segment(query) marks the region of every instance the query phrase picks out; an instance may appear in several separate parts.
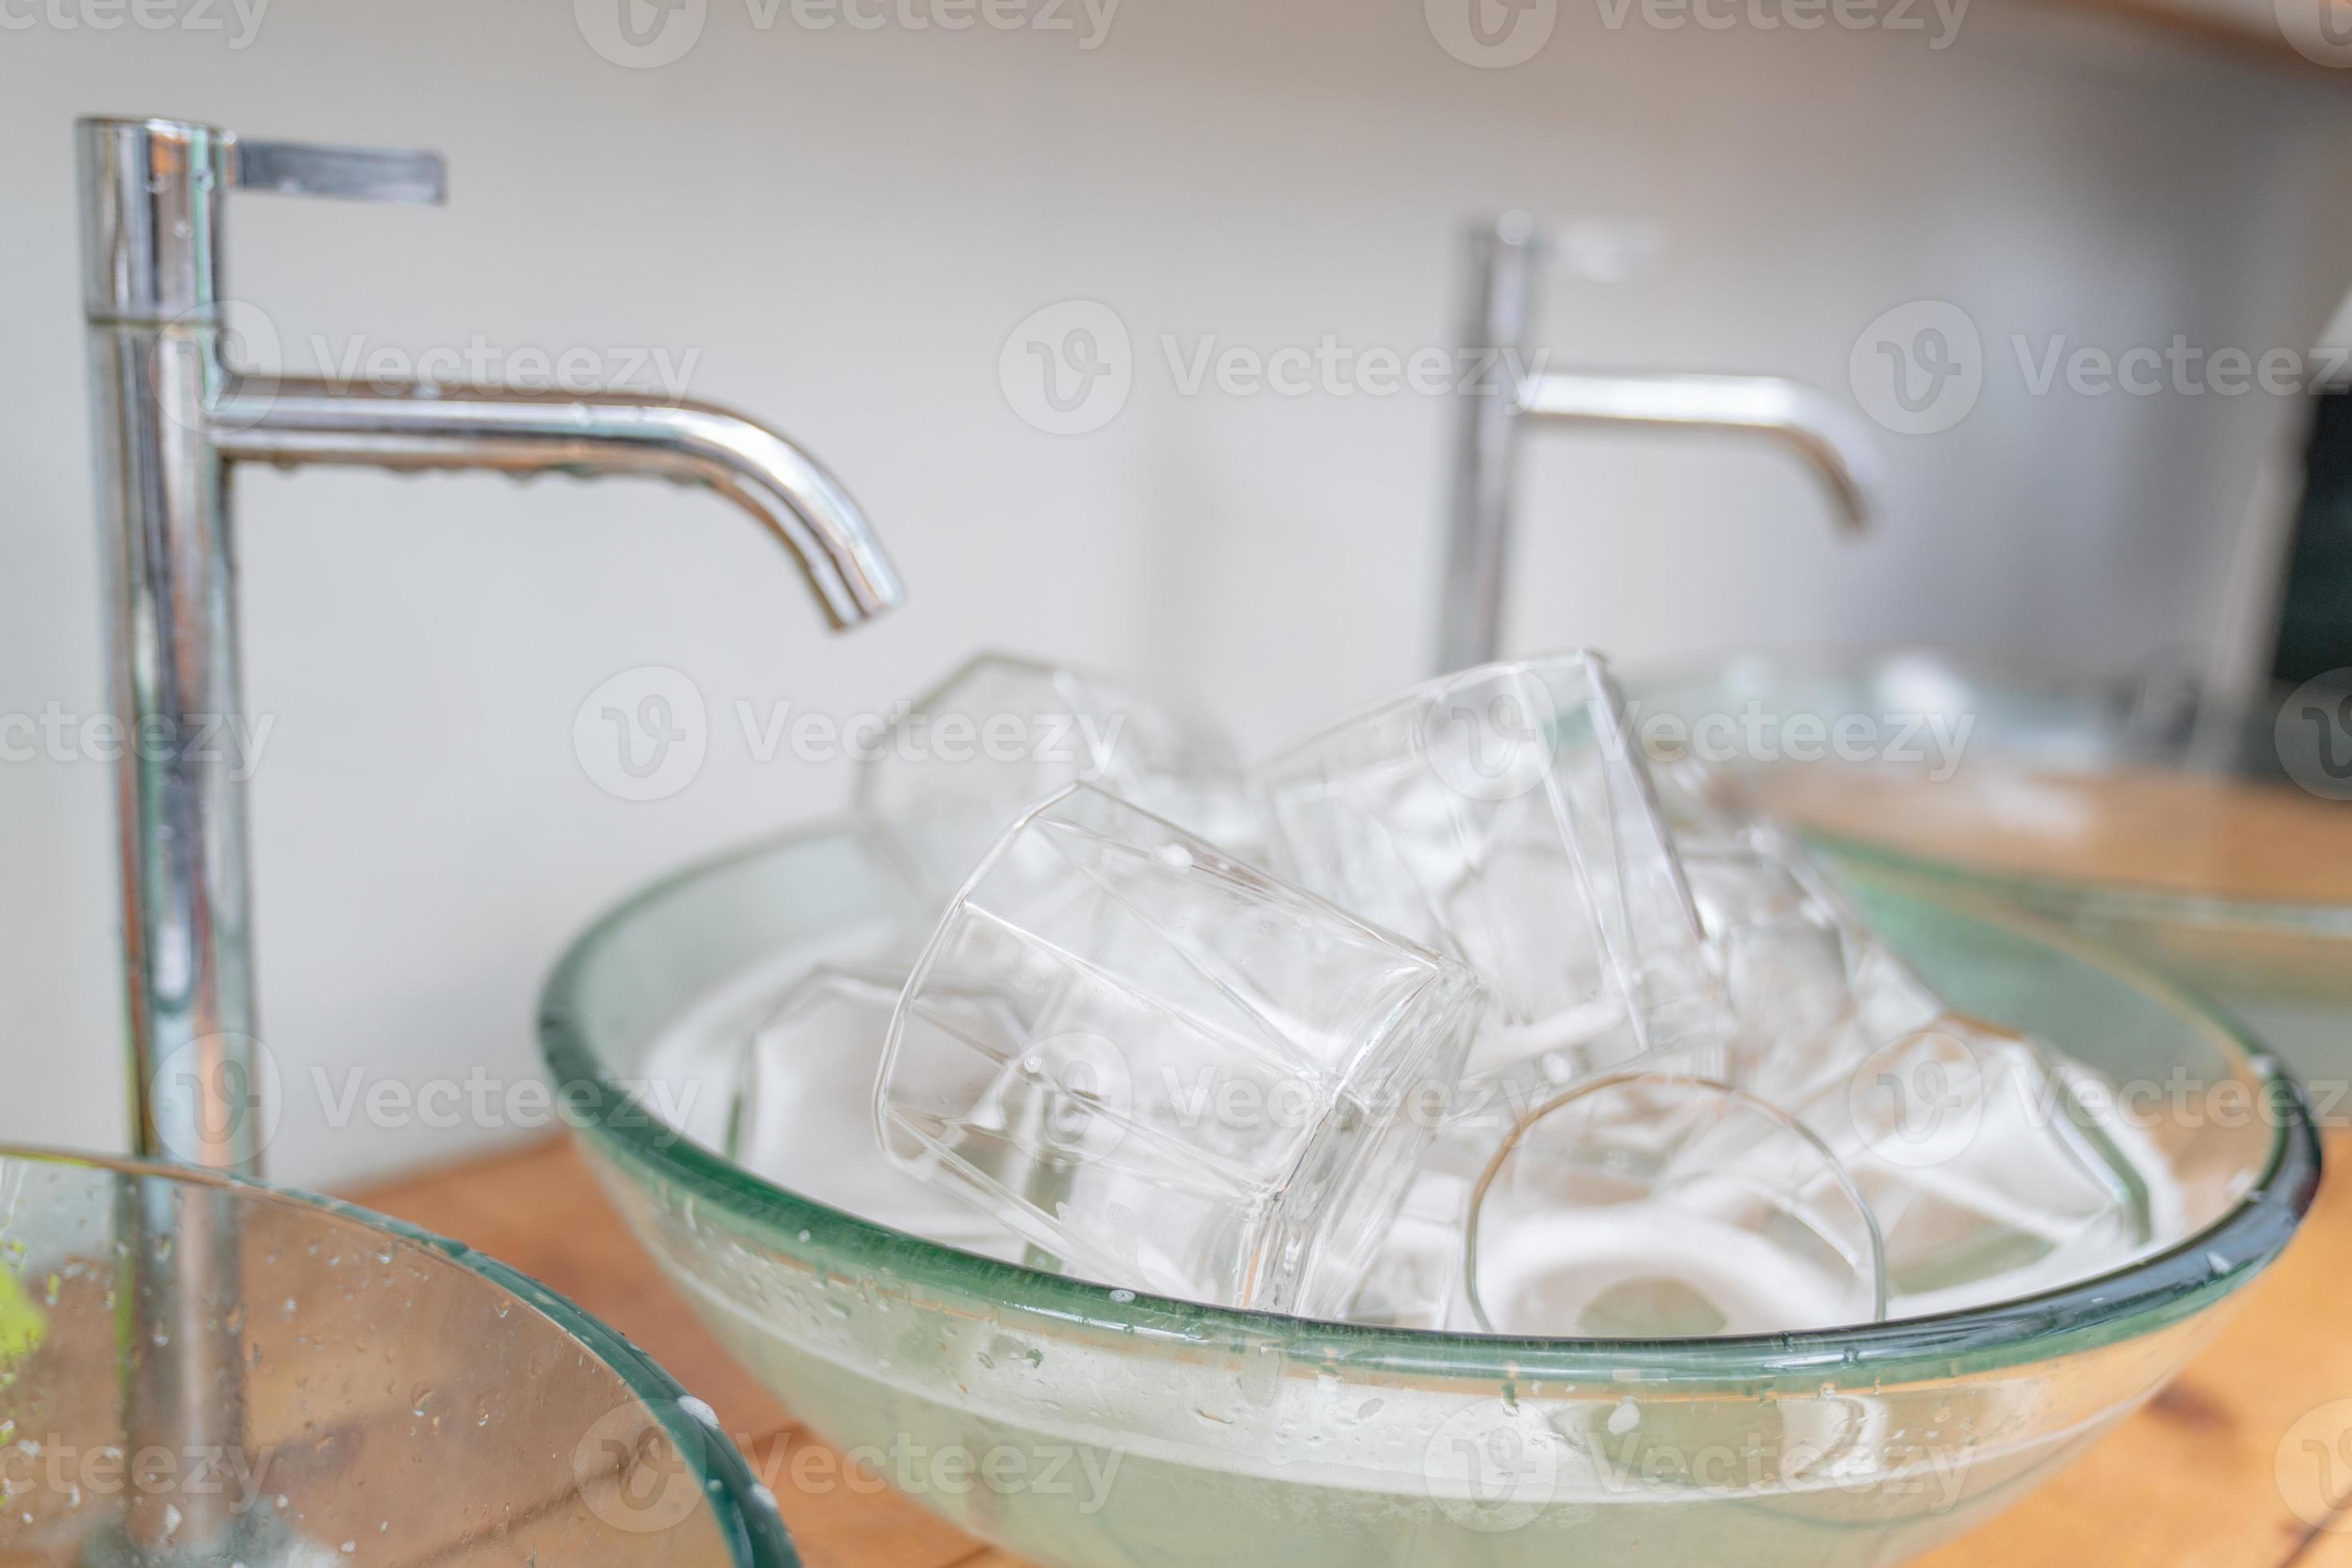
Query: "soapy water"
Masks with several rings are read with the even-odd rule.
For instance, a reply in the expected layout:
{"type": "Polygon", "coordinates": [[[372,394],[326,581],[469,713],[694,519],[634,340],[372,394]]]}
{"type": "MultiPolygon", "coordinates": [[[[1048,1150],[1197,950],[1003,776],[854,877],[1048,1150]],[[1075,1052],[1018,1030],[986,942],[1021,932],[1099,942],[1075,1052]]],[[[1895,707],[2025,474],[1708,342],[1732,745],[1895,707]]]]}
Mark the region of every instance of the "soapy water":
{"type": "Polygon", "coordinates": [[[1601,1338],[1703,1337],[1834,1326],[1855,1319],[1857,1300],[1842,1277],[1738,1226],[1672,1213],[1648,1204],[1628,1204],[1593,1214],[1540,1215],[1514,1230],[1502,1250],[1480,1258],[1482,1286],[1502,1324],[1513,1300],[1538,1301],[1561,1332],[1601,1338]]]}
{"type": "MultiPolygon", "coordinates": [[[[782,999],[807,993],[809,973],[822,963],[876,951],[889,939],[887,931],[844,931],[819,953],[801,949],[745,972],[671,1023],[646,1058],[646,1076],[674,1087],[658,1103],[676,1108],[677,1131],[783,1188],[862,1219],[982,1257],[1060,1270],[1015,1233],[885,1158],[873,1135],[870,1094],[888,1007],[831,1008],[785,1039],[769,1036],[764,1044],[792,1050],[791,1071],[768,1070],[765,1096],[754,1108],[743,1099],[744,1074],[782,999]],[[763,1131],[747,1143],[741,1121],[754,1109],[763,1131]]],[[[1737,1226],[1635,1204],[1600,1208],[1497,1237],[1483,1265],[1502,1292],[1553,1282],[1561,1335],[1646,1338],[1786,1331],[1856,1321],[1849,1286],[1798,1252],[1763,1244],[1737,1226]]],[[[1478,1331],[1462,1287],[1462,1246],[1480,1144],[1447,1162],[1442,1142],[1426,1163],[1347,1320],[1383,1326],[1478,1331]]],[[[1990,1280],[1936,1280],[1906,1292],[1898,1278],[1889,1317],[1919,1316],[2051,1289],[2126,1263],[2179,1240],[2189,1203],[2151,1131],[2118,1120],[2100,1131],[2144,1189],[2145,1222],[2102,1248],[2076,1254],[2047,1246],[1990,1280]]],[[[1969,1194],[1967,1174],[1931,1167],[1908,1173],[1930,1196],[1958,1191],[1969,1213],[1992,1213],[2032,1233],[2034,1218],[1969,1194]]],[[[2088,1069],[2067,1061],[2063,1073],[2076,1082],[2095,1080],[2088,1069]]]]}
{"type": "MultiPolygon", "coordinates": [[[[2088,1409],[2052,1421],[2069,1387],[2058,1364],[2030,1364],[1990,1375],[1718,1399],[1643,1384],[1457,1385],[1441,1377],[1338,1375],[1275,1337],[1212,1327],[1184,1357],[1118,1353],[1118,1335],[1092,1349],[1066,1343],[1013,1313],[828,1282],[821,1269],[725,1246],[702,1263],[674,1252],[677,1277],[729,1350],[833,1446],[961,1528],[1045,1562],[1162,1562],[1167,1541],[1184,1541],[1188,1557],[1296,1568],[1426,1560],[1533,1568],[1577,1554],[1636,1559],[1671,1542],[1676,1558],[1825,1567],[1902,1561],[1973,1529],[2101,1436],[2116,1414],[2088,1409]],[[974,1483],[963,1457],[1013,1457],[1017,1485],[974,1483]]],[[[814,963],[874,950],[888,932],[844,930],[823,948],[783,952],[677,1016],[644,1065],[648,1076],[715,1091],[673,1097],[685,1135],[719,1149],[727,1138],[728,1081],[749,1038],[814,963]]],[[[891,1168],[872,1147],[781,1137],[761,1152],[758,1174],[857,1215],[978,1251],[952,1232],[971,1216],[944,1195],[877,1184],[891,1168]]],[[[1718,1237],[1661,1238],[1632,1223],[1615,1227],[1622,1256],[1649,1259],[1579,1332],[1620,1331],[1619,1310],[1664,1314],[1678,1282],[1696,1277],[1746,1312],[1819,1298],[1811,1280],[1750,1269],[1725,1279],[1718,1237]]],[[[855,1075],[811,1074],[793,1125],[868,1127],[855,1075]]],[[[2139,1142],[2132,1158],[2151,1178],[2152,1213],[2178,1212],[2158,1150],[2139,1142]]],[[[845,1058],[880,1048],[862,1032],[835,1041],[845,1058]]],[[[1443,1217],[1430,1224],[1441,1249],[1453,1235],[1443,1217]]],[[[2148,1348],[2152,1366],[2186,1352],[2148,1348]]],[[[1436,1200],[1466,1197],[1466,1178],[1436,1200]]]]}

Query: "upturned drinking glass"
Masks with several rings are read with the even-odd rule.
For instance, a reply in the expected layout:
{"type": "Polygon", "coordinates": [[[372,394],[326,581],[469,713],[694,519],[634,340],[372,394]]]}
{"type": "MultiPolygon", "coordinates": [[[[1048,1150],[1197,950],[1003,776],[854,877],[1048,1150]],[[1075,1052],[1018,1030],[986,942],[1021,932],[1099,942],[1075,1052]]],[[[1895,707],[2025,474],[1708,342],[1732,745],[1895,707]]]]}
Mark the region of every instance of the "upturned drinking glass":
{"type": "Polygon", "coordinates": [[[1507,1073],[1556,1088],[1653,1051],[1729,1043],[1735,1026],[1706,952],[1698,915],[1615,685],[1599,656],[1580,651],[1478,668],[1417,687],[1330,726],[1259,770],[1276,830],[1276,869],[1310,890],[1470,967],[1491,991],[1489,1016],[1470,1065],[1474,1075],[1507,1073]]]}
{"type": "Polygon", "coordinates": [[[1621,1074],[1593,1079],[1538,1109],[1500,1145],[1472,1196],[1464,1259],[1470,1306],[1486,1332],[1546,1335],[1645,1334],[1671,1337],[1804,1331],[1879,1321],[1889,1295],[1878,1223],[1856,1183],[1815,1133],[1766,1103],[1721,1083],[1664,1074],[1621,1074]]]}
{"type": "Polygon", "coordinates": [[[1064,1273],[1213,1304],[1331,1316],[1343,1307],[1396,1210],[1463,1062],[1484,998],[1475,976],[1113,796],[1078,785],[1021,817],[953,900],[914,969],[890,1027],[876,1096],[879,1132],[890,1156],[1001,1219],[1064,1273]]]}

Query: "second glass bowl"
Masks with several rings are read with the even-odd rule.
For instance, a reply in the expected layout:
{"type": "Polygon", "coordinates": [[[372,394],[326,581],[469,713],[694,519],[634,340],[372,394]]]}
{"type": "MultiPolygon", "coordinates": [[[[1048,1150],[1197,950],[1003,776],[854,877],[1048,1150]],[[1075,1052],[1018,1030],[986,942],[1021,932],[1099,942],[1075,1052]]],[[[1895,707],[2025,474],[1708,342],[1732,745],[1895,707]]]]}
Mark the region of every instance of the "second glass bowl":
{"type": "Polygon", "coordinates": [[[459,1245],[350,1205],[181,1167],[0,1148],[0,1563],[36,1568],[367,1568],[432,1563],[457,1568],[798,1568],[775,1503],[702,1405],[618,1335],[542,1286],[459,1245]]]}
{"type": "Polygon", "coordinates": [[[1900,872],[2062,921],[2200,989],[2285,1057],[2309,1082],[2339,1085],[2352,1070],[2352,804],[2340,798],[2333,735],[2313,729],[2310,696],[2240,708],[2209,700],[2184,679],[2097,674],[1923,648],[1745,653],[1694,670],[1652,672],[1628,681],[1653,752],[1671,721],[1678,744],[1748,774],[1763,802],[1841,860],[1900,872]]]}

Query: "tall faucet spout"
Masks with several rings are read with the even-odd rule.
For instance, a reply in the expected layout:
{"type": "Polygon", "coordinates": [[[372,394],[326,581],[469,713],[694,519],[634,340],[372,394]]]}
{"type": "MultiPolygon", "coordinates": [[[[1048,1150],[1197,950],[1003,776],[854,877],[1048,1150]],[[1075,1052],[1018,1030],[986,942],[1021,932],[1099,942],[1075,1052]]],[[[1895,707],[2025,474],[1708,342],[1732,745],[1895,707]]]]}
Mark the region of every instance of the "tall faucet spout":
{"type": "Polygon", "coordinates": [[[400,469],[481,468],[516,473],[645,474],[710,488],[736,502],[773,531],[793,552],[824,613],[835,627],[852,627],[889,611],[904,598],[901,583],[862,510],[838,480],[801,447],[744,416],[718,406],[622,394],[579,395],[412,383],[355,384],[245,374],[232,376],[211,407],[207,425],[223,457],[285,465],[335,464],[400,469]]]}
{"type": "Polygon", "coordinates": [[[1812,388],[1779,377],[1711,374],[1550,373],[1529,377],[1521,385],[1519,410],[1525,419],[1560,425],[1604,424],[1658,426],[1761,435],[1785,447],[1807,463],[1824,484],[1845,532],[1867,533],[1881,511],[1878,449],[1853,414],[1812,388]]]}
{"type": "Polygon", "coordinates": [[[1761,435],[1793,451],[1822,479],[1844,533],[1865,533],[1882,512],[1878,447],[1858,418],[1818,391],[1780,377],[1659,373],[1518,372],[1533,361],[1549,242],[1527,214],[1515,212],[1469,232],[1463,343],[1482,368],[1461,390],[1450,490],[1436,666],[1441,674],[1496,658],[1508,583],[1516,490],[1514,466],[1520,425],[1606,425],[1761,435]]]}

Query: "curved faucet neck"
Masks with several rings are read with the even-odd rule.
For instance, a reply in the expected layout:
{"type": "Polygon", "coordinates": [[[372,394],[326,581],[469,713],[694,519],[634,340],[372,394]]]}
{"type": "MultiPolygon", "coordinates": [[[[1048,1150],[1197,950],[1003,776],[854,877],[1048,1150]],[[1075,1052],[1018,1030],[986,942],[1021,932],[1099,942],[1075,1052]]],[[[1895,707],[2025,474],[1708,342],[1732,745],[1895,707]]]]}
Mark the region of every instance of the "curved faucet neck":
{"type": "Polygon", "coordinates": [[[579,396],[492,387],[373,382],[364,385],[249,374],[231,375],[206,424],[223,457],[285,465],[332,464],[394,469],[487,469],[516,474],[562,472],[577,476],[642,475],[712,489],[738,504],[791,547],[824,615],[835,628],[849,629],[887,613],[903,601],[902,584],[862,510],[840,482],[803,447],[743,416],[717,405],[623,393],[579,396]]]}

